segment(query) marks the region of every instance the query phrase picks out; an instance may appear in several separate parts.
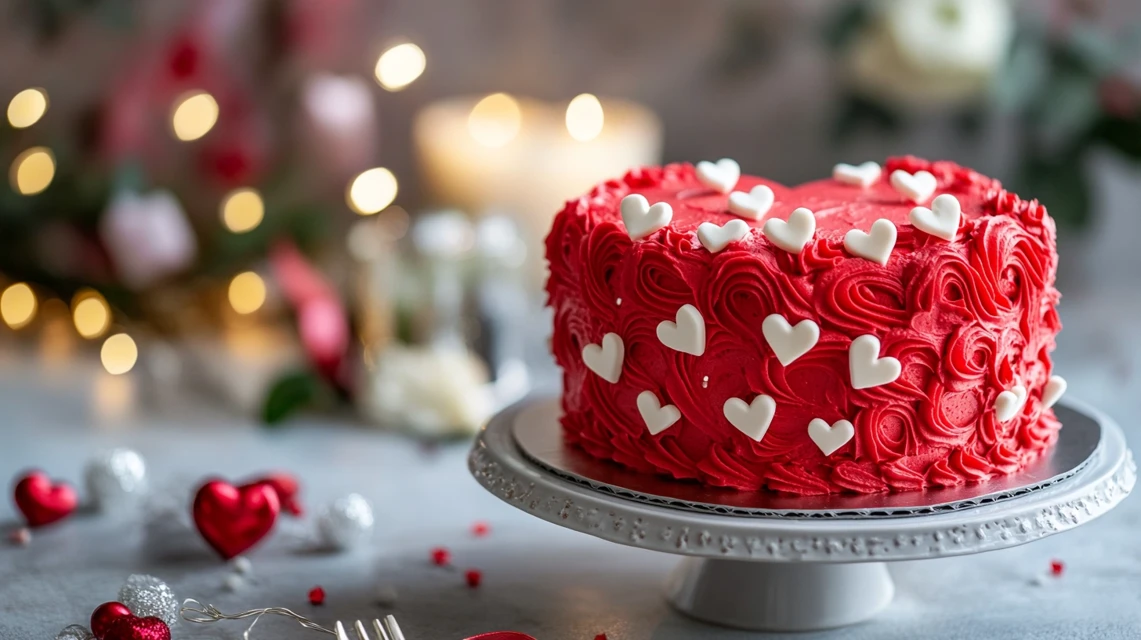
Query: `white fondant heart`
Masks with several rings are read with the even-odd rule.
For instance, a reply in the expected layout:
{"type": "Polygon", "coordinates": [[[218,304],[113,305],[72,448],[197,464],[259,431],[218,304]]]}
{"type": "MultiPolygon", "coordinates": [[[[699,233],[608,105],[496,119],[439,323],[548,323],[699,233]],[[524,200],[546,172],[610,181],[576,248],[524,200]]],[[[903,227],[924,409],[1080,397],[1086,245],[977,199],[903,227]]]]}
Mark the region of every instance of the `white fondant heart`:
{"type": "Polygon", "coordinates": [[[889,260],[897,238],[897,231],[895,226],[890,220],[880,218],[871,225],[870,234],[858,229],[854,229],[847,232],[844,238],[844,245],[848,252],[854,255],[885,266],[889,260]]]}
{"type": "Polygon", "coordinates": [[[679,410],[673,405],[662,406],[654,391],[646,390],[639,394],[636,401],[639,412],[651,435],[656,435],[668,428],[680,419],[681,415],[679,410]]]}
{"type": "Polygon", "coordinates": [[[582,355],[583,361],[586,367],[605,380],[611,383],[617,383],[621,374],[624,355],[624,346],[621,338],[618,334],[610,332],[604,335],[601,346],[594,344],[588,344],[583,348],[582,355]]]}
{"type": "Polygon", "coordinates": [[[731,213],[744,218],[759,220],[768,212],[775,200],[775,195],[770,187],[763,185],[758,185],[748,193],[737,191],[730,194],[728,201],[728,208],[731,213]]]}
{"type": "Polygon", "coordinates": [[[736,185],[740,177],[740,168],[737,162],[728,158],[723,158],[715,163],[704,161],[698,163],[696,167],[696,174],[699,181],[705,186],[723,193],[730,193],[736,185]]]}
{"type": "Polygon", "coordinates": [[[840,420],[830,425],[824,420],[817,418],[810,421],[808,428],[808,434],[810,438],[820,449],[825,456],[829,456],[846,444],[855,436],[855,430],[853,424],[847,420],[840,420]]]}
{"type": "Polygon", "coordinates": [[[791,253],[798,254],[811,239],[815,233],[816,221],[813,212],[806,208],[802,207],[796,209],[789,214],[787,222],[775,218],[767,221],[763,228],[764,235],[774,244],[780,248],[791,253]]]}
{"type": "Polygon", "coordinates": [[[671,349],[700,356],[705,352],[705,322],[697,308],[689,304],[685,304],[676,311],[676,322],[666,320],[659,323],[656,332],[660,342],[671,349]]]}
{"type": "Polygon", "coordinates": [[[849,359],[851,382],[854,389],[860,389],[869,388],[891,383],[900,376],[902,369],[899,360],[893,357],[879,357],[881,345],[879,339],[872,335],[862,335],[852,341],[850,348],[849,359]]]}
{"type": "Polygon", "coordinates": [[[767,432],[774,416],[776,408],[776,403],[772,397],[762,394],[755,397],[752,402],[748,404],[739,398],[730,398],[723,404],[723,413],[727,420],[738,430],[759,443],[767,432]]]}
{"type": "Polygon", "coordinates": [[[1047,409],[1053,406],[1062,396],[1065,392],[1068,385],[1066,380],[1060,376],[1055,375],[1050,377],[1043,390],[1041,400],[1043,408],[1047,409]]]}
{"type": "Polygon", "coordinates": [[[937,185],[935,177],[927,171],[918,171],[914,175],[902,170],[895,170],[890,177],[890,182],[893,188],[916,203],[920,204],[927,201],[935,191],[937,185]]]}
{"type": "Polygon", "coordinates": [[[833,178],[837,181],[842,183],[866,188],[875,182],[880,176],[882,172],[880,165],[872,161],[868,161],[858,165],[852,165],[841,163],[834,166],[833,173],[833,178]]]}
{"type": "Polygon", "coordinates": [[[781,314],[771,314],[765,318],[762,324],[762,332],[767,342],[781,364],[787,366],[813,348],[818,341],[820,333],[819,326],[814,321],[807,319],[801,321],[794,327],[781,314]]]}
{"type": "Polygon", "coordinates": [[[632,194],[623,198],[620,208],[623,221],[630,237],[635,240],[639,240],[667,226],[672,218],[672,208],[668,203],[660,202],[651,206],[646,198],[639,194],[632,194]]]}
{"type": "Polygon", "coordinates": [[[720,226],[714,223],[706,222],[700,224],[697,231],[697,236],[702,246],[712,253],[720,252],[731,242],[739,241],[749,233],[749,225],[742,220],[731,220],[720,226]]]}
{"type": "Polygon", "coordinates": [[[957,233],[961,217],[961,206],[956,197],[950,194],[941,194],[932,201],[931,208],[919,206],[912,209],[909,215],[909,219],[912,225],[924,232],[951,242],[957,233]]]}
{"type": "Polygon", "coordinates": [[[1024,386],[1017,384],[1008,390],[1000,392],[995,401],[995,408],[996,418],[1001,422],[1006,422],[1016,417],[1023,407],[1027,397],[1027,392],[1024,386]]]}

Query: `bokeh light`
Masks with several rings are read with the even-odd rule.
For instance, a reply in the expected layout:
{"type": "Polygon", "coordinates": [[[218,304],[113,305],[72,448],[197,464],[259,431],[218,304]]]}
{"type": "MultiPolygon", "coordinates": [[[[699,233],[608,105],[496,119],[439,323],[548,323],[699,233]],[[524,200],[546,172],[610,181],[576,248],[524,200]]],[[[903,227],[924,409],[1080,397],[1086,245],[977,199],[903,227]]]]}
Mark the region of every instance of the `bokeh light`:
{"type": "Polygon", "coordinates": [[[357,213],[363,215],[369,215],[377,213],[392,203],[398,192],[398,183],[392,172],[385,168],[380,167],[367,170],[360,174],[351,182],[347,196],[348,205],[357,213]]]}
{"type": "Polygon", "coordinates": [[[591,94],[579,94],[569,104],[566,111],[566,126],[571,137],[580,142],[586,142],[594,139],[602,132],[604,124],[604,114],[602,106],[597,97],[591,94]]]}
{"type": "Polygon", "coordinates": [[[24,283],[16,283],[6,288],[0,296],[0,317],[11,329],[19,329],[27,325],[34,319],[38,306],[36,296],[30,287],[24,283]]]}
{"type": "Polygon", "coordinates": [[[137,362],[138,356],[138,350],[135,341],[128,335],[124,333],[118,333],[107,338],[103,343],[100,354],[102,363],[106,371],[113,375],[120,375],[129,372],[137,362]]]}
{"type": "Polygon", "coordinates": [[[405,43],[389,48],[379,57],[375,69],[375,76],[382,87],[389,91],[399,91],[415,81],[424,71],[426,67],[426,57],[424,53],[417,45],[410,43],[405,43]]]}
{"type": "Polygon", "coordinates": [[[215,99],[208,93],[201,91],[193,91],[182,96],[176,101],[172,114],[172,126],[176,137],[183,141],[192,141],[200,138],[207,134],[214,126],[219,116],[219,108],[215,99]]]}
{"type": "Polygon", "coordinates": [[[12,164],[10,172],[10,181],[14,189],[22,195],[35,195],[46,189],[52,182],[55,172],[55,160],[50,150],[45,147],[34,147],[24,151],[15,158],[12,164]]]}
{"type": "Polygon", "coordinates": [[[111,310],[103,296],[94,290],[86,289],[76,294],[72,302],[72,320],[77,332],[84,338],[93,339],[104,335],[110,326],[111,316],[111,310]]]}
{"type": "Polygon", "coordinates": [[[468,128],[471,135],[475,140],[486,147],[495,148],[505,146],[518,135],[521,127],[522,114],[518,102],[508,94],[496,93],[483,98],[474,107],[468,119],[468,128]]]}
{"type": "Polygon", "coordinates": [[[229,231],[236,233],[244,233],[254,229],[262,222],[264,215],[264,202],[259,192],[251,188],[241,188],[232,191],[224,197],[221,206],[221,216],[223,223],[229,231]]]}
{"type": "Polygon", "coordinates": [[[15,128],[27,128],[39,121],[45,113],[48,107],[47,93],[42,88],[28,88],[16,94],[9,103],[7,111],[7,117],[11,126],[15,128]]]}
{"type": "Polygon", "coordinates": [[[231,280],[228,291],[228,298],[232,308],[238,313],[243,315],[253,313],[262,307],[266,299],[266,287],[262,278],[251,270],[237,275],[231,280]]]}

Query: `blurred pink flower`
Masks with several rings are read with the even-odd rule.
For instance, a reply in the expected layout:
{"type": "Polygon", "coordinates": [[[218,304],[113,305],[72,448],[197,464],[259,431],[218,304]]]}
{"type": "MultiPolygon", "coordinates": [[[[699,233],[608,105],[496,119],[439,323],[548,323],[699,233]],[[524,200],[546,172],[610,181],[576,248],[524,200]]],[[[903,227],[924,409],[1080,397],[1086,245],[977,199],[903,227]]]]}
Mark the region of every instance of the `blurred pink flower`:
{"type": "Polygon", "coordinates": [[[133,289],[143,289],[167,276],[183,270],[192,264],[197,254],[197,241],[180,204],[171,192],[159,190],[143,195],[128,191],[121,192],[114,196],[100,222],[100,234],[119,276],[126,285],[133,289]]]}

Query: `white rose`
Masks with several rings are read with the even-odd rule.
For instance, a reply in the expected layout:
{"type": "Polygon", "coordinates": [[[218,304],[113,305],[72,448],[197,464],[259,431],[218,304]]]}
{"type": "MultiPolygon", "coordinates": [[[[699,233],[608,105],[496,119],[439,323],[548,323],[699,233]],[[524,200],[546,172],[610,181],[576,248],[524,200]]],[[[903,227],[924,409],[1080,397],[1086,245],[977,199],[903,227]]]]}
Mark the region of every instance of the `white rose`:
{"type": "Polygon", "coordinates": [[[127,286],[134,289],[142,289],[191,265],[197,254],[196,238],[178,201],[170,192],[161,190],[142,195],[128,191],[120,192],[113,197],[100,222],[100,234],[120,277],[127,286]]]}

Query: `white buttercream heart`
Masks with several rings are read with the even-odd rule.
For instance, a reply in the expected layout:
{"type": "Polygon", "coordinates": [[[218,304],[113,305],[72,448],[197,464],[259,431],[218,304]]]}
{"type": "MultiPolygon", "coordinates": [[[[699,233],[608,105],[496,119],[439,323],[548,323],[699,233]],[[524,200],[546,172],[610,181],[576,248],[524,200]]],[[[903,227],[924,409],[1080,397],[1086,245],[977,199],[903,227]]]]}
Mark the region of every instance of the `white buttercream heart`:
{"type": "Polygon", "coordinates": [[[1024,386],[1017,384],[1008,390],[1000,392],[995,401],[995,408],[996,418],[1001,422],[1006,422],[1016,417],[1023,407],[1026,401],[1027,396],[1027,392],[1024,386]]]}
{"type": "Polygon", "coordinates": [[[604,335],[601,346],[594,344],[588,344],[583,348],[582,355],[583,361],[586,367],[605,380],[611,383],[617,383],[621,374],[624,355],[624,346],[621,338],[618,334],[610,332],[604,335]]]}
{"type": "Polygon", "coordinates": [[[740,177],[740,168],[737,162],[728,158],[723,158],[715,163],[706,161],[699,162],[696,166],[696,175],[699,181],[705,186],[723,193],[730,193],[736,185],[740,177]]]}
{"type": "Polygon", "coordinates": [[[852,165],[841,163],[834,166],[833,173],[833,178],[837,181],[842,183],[866,188],[875,182],[880,176],[882,172],[881,166],[871,160],[858,165],[852,165]]]}
{"type": "Polygon", "coordinates": [[[909,219],[912,225],[924,232],[951,242],[957,233],[961,217],[961,206],[956,197],[950,194],[941,194],[932,201],[931,208],[919,206],[912,209],[909,215],[909,219]]]}
{"type": "Polygon", "coordinates": [[[807,319],[801,321],[794,327],[781,314],[771,314],[765,318],[762,324],[762,332],[767,342],[781,364],[787,366],[813,348],[818,341],[820,333],[819,326],[814,321],[807,319]]]}
{"type": "Polygon", "coordinates": [[[914,174],[910,174],[902,170],[895,170],[890,177],[890,181],[893,188],[916,203],[920,204],[927,201],[935,191],[937,184],[935,177],[927,171],[919,171],[914,174]]]}
{"type": "Polygon", "coordinates": [[[672,208],[668,203],[660,202],[651,206],[646,198],[639,194],[632,194],[623,198],[620,208],[623,221],[630,237],[635,240],[639,240],[667,226],[672,218],[672,208]]]}
{"type": "Polygon", "coordinates": [[[774,193],[770,187],[763,185],[758,185],[748,193],[737,191],[730,194],[728,201],[728,208],[731,213],[744,218],[759,220],[767,213],[773,204],[775,199],[774,193]]]}
{"type": "Polygon", "coordinates": [[[729,243],[741,240],[749,233],[749,225],[742,220],[731,220],[720,226],[714,223],[706,222],[700,224],[697,231],[699,241],[710,253],[717,253],[724,249],[729,243]]]}
{"type": "Polygon", "coordinates": [[[849,360],[852,388],[859,389],[869,388],[891,383],[900,376],[902,369],[899,360],[893,357],[879,357],[881,345],[879,339],[872,335],[862,335],[851,342],[849,360]]]}
{"type": "Polygon", "coordinates": [[[816,221],[813,212],[806,208],[802,207],[796,209],[789,214],[787,222],[775,218],[767,221],[763,228],[764,235],[774,244],[780,248],[791,253],[798,254],[811,239],[815,233],[816,221]]]}
{"type": "Polygon", "coordinates": [[[897,238],[897,230],[894,224],[886,219],[878,219],[872,225],[869,233],[856,229],[848,231],[844,238],[844,245],[848,252],[852,254],[885,266],[889,260],[897,238]]]}
{"type": "Polygon", "coordinates": [[[808,434],[810,438],[820,449],[825,456],[829,456],[849,442],[855,435],[854,425],[849,420],[840,420],[830,425],[824,420],[817,418],[810,421],[808,428],[808,434]]]}
{"type": "Polygon", "coordinates": [[[685,304],[676,311],[676,322],[666,320],[659,323],[656,331],[659,341],[664,345],[674,350],[701,356],[705,349],[705,322],[697,308],[689,304],[685,304]]]}
{"type": "Polygon", "coordinates": [[[1041,400],[1043,408],[1050,408],[1060,399],[1065,392],[1068,385],[1066,380],[1060,376],[1055,375],[1050,377],[1043,390],[1041,400]]]}
{"type": "Polygon", "coordinates": [[[766,395],[762,394],[755,397],[751,403],[747,403],[738,398],[730,398],[723,404],[723,413],[727,420],[737,429],[747,436],[758,442],[762,440],[770,426],[775,413],[776,405],[774,399],[766,395]]]}
{"type": "Polygon", "coordinates": [[[681,415],[679,410],[673,405],[662,406],[654,391],[646,390],[639,394],[636,401],[639,412],[651,435],[656,435],[668,428],[680,419],[681,415]]]}

